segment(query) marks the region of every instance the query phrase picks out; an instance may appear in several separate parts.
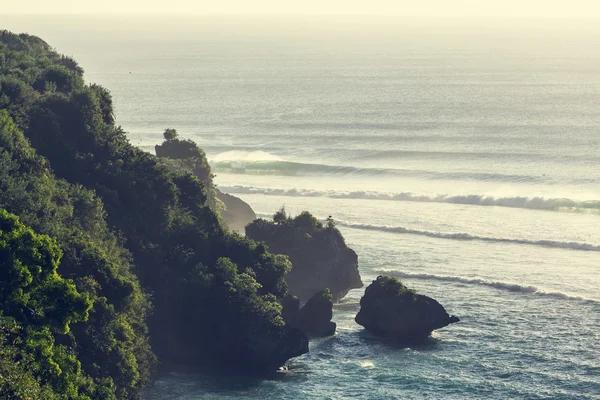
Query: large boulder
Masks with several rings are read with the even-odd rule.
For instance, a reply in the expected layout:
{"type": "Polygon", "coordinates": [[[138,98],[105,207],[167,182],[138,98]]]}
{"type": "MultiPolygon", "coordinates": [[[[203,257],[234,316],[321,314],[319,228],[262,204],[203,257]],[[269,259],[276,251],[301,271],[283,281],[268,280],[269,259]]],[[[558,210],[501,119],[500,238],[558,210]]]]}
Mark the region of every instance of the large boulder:
{"type": "Polygon", "coordinates": [[[296,296],[302,301],[307,301],[316,293],[329,288],[334,301],[338,301],[347,294],[349,290],[362,287],[363,285],[358,269],[357,254],[346,245],[343,237],[330,218],[325,225],[320,222],[306,210],[294,218],[288,217],[283,209],[274,215],[273,221],[258,219],[246,226],[246,235],[251,239],[267,243],[270,252],[287,255],[292,263],[293,268],[286,276],[290,294],[296,296]]]}
{"type": "Polygon", "coordinates": [[[427,338],[434,330],[439,329],[459,321],[456,316],[450,316],[441,304],[432,298],[418,294],[414,291],[405,287],[399,279],[380,275],[372,284],[368,286],[360,302],[361,308],[355,319],[355,321],[369,331],[377,335],[396,339],[402,342],[409,342],[421,340],[427,338]]]}
{"type": "Polygon", "coordinates": [[[289,296],[282,301],[283,307],[283,311],[282,315],[287,324],[302,331],[309,337],[323,337],[335,335],[336,324],[331,321],[333,314],[333,307],[332,296],[329,290],[327,289],[314,294],[303,307],[299,309],[299,299],[289,296]]]}

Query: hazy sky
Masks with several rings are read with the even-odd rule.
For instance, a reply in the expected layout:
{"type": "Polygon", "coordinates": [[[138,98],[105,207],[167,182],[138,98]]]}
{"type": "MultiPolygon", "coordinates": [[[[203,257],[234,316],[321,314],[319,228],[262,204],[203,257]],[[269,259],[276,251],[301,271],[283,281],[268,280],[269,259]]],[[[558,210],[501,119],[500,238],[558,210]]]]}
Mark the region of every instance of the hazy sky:
{"type": "Polygon", "coordinates": [[[121,14],[141,13],[206,14],[364,14],[402,16],[465,17],[483,16],[490,17],[587,17],[596,18],[600,17],[600,0],[292,0],[128,0],[0,0],[0,13],[42,14],[51,13],[57,14],[72,13],[121,14]]]}

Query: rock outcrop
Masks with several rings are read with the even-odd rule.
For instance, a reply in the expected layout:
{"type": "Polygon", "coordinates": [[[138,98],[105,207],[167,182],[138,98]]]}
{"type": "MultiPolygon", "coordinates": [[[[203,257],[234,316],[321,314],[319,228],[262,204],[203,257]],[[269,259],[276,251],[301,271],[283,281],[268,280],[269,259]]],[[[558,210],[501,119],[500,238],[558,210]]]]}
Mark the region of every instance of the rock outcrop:
{"type": "Polygon", "coordinates": [[[333,305],[331,293],[327,289],[314,294],[302,308],[300,308],[300,303],[297,298],[289,296],[283,300],[283,317],[287,324],[302,331],[309,337],[323,337],[335,335],[336,324],[331,321],[333,314],[333,305]]]}
{"type": "Polygon", "coordinates": [[[360,302],[361,308],[355,319],[355,321],[369,331],[377,335],[396,339],[401,342],[410,342],[417,341],[427,338],[434,330],[439,329],[459,321],[457,317],[449,315],[444,308],[435,300],[426,296],[417,294],[414,290],[408,289],[396,278],[384,276],[380,276],[368,286],[360,302]]]}
{"type": "Polygon", "coordinates": [[[330,217],[325,226],[307,211],[294,218],[287,217],[284,210],[277,212],[272,222],[264,219],[258,219],[246,226],[246,235],[251,239],[266,243],[270,252],[287,255],[294,266],[286,276],[290,294],[296,296],[302,301],[307,301],[316,293],[329,288],[334,301],[338,301],[347,294],[349,290],[362,287],[363,285],[358,269],[357,254],[346,245],[343,237],[330,217]]]}
{"type": "Polygon", "coordinates": [[[221,215],[230,229],[243,234],[245,231],[245,226],[254,221],[257,217],[255,213],[249,205],[237,197],[222,192],[218,189],[216,189],[217,198],[224,204],[225,208],[222,210],[221,215]]]}

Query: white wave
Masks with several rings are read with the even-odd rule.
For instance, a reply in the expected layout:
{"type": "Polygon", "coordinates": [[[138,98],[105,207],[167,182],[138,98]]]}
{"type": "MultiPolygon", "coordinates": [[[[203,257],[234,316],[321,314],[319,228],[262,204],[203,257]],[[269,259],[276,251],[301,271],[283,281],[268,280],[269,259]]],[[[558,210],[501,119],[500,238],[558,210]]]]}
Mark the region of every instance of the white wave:
{"type": "Polygon", "coordinates": [[[576,296],[572,296],[561,292],[550,292],[538,289],[537,287],[529,285],[524,285],[513,283],[497,281],[490,281],[478,278],[470,278],[429,274],[419,273],[407,273],[395,271],[383,270],[379,272],[401,278],[424,280],[432,280],[484,286],[490,287],[511,292],[526,293],[542,296],[568,300],[576,300],[594,302],[594,300],[584,298],[576,296]]]}
{"type": "Polygon", "coordinates": [[[233,150],[220,153],[213,156],[208,160],[211,162],[223,162],[230,161],[247,162],[270,161],[281,161],[281,158],[273,154],[263,151],[243,151],[233,150]]]}
{"type": "Polygon", "coordinates": [[[341,221],[337,221],[338,225],[356,229],[397,233],[420,235],[435,238],[469,241],[473,240],[478,241],[501,243],[510,243],[530,245],[577,250],[600,252],[600,246],[592,244],[577,242],[570,242],[547,240],[539,240],[517,239],[472,235],[467,233],[447,233],[427,231],[420,230],[403,227],[378,226],[365,224],[354,224],[341,221]]]}
{"type": "Polygon", "coordinates": [[[372,361],[359,361],[359,363],[360,367],[365,368],[375,368],[374,362],[372,361]]]}
{"type": "Polygon", "coordinates": [[[366,191],[345,191],[298,189],[294,188],[288,189],[266,188],[260,188],[248,186],[219,186],[222,191],[235,194],[260,194],[274,196],[307,197],[319,197],[376,200],[442,203],[487,206],[495,206],[517,208],[545,210],[576,209],[600,210],[600,200],[576,200],[565,198],[553,198],[520,196],[508,197],[497,197],[477,194],[463,195],[451,195],[445,194],[431,195],[417,194],[409,192],[393,193],[366,191]]]}

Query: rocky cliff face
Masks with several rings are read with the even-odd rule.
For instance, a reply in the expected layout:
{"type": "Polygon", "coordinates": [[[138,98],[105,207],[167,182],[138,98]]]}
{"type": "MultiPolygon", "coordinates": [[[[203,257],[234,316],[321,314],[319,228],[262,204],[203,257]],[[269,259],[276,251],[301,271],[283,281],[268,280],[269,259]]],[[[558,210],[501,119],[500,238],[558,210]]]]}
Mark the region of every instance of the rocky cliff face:
{"type": "Polygon", "coordinates": [[[300,303],[297,298],[289,296],[285,298],[283,302],[283,317],[287,324],[298,329],[304,333],[309,337],[324,337],[334,335],[336,328],[336,324],[331,321],[333,314],[333,305],[331,293],[327,289],[314,294],[303,307],[299,309],[300,303]]]}
{"type": "Polygon", "coordinates": [[[218,189],[216,189],[217,198],[225,205],[224,209],[221,213],[222,218],[224,219],[230,229],[243,234],[245,231],[245,226],[252,222],[257,218],[255,213],[249,205],[237,197],[222,192],[218,189]]]}
{"type": "Polygon", "coordinates": [[[307,301],[316,293],[328,288],[332,294],[333,300],[337,301],[346,295],[349,290],[362,287],[363,285],[358,269],[357,254],[346,245],[343,237],[331,222],[326,227],[308,212],[304,212],[294,218],[289,218],[284,214],[276,214],[273,222],[262,219],[258,219],[246,227],[246,235],[251,239],[265,242],[271,252],[287,255],[294,266],[286,276],[290,294],[296,296],[302,301],[307,301]]]}
{"type": "Polygon", "coordinates": [[[355,319],[355,321],[369,331],[377,335],[393,338],[402,342],[409,342],[421,340],[429,336],[433,330],[439,329],[459,321],[456,316],[450,316],[441,304],[432,298],[419,294],[407,288],[396,278],[380,276],[368,286],[360,302],[361,308],[355,319]]]}

